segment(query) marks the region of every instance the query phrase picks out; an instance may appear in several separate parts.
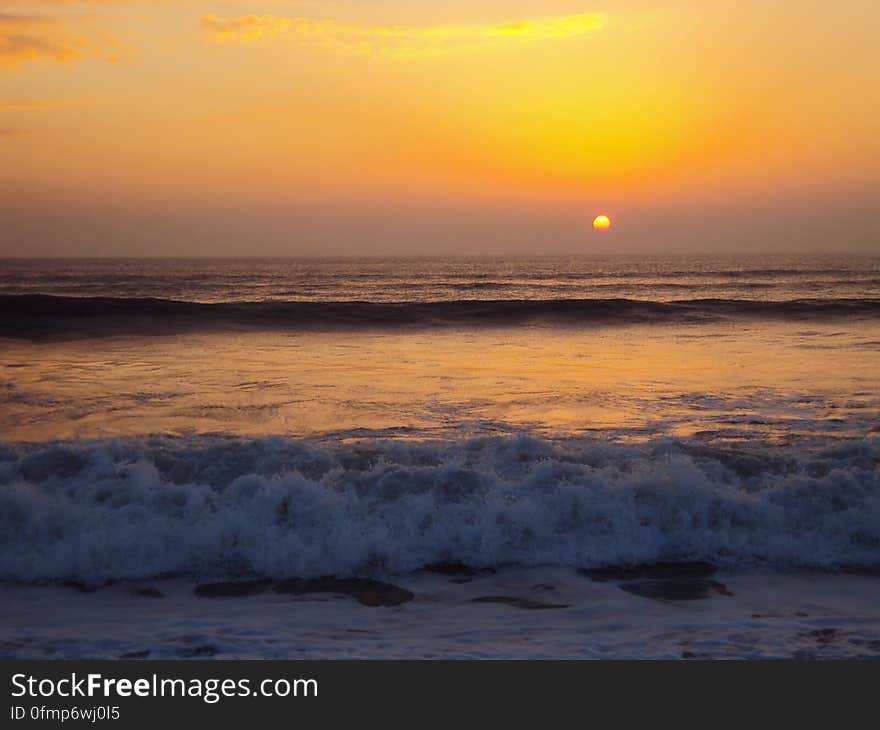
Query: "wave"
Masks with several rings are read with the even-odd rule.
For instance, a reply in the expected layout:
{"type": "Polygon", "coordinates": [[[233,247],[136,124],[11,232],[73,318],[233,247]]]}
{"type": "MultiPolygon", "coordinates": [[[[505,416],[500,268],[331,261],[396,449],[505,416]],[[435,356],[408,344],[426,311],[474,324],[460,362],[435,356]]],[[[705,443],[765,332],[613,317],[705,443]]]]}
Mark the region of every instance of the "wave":
{"type": "Polygon", "coordinates": [[[444,442],[361,441],[326,444],[274,438],[247,440],[219,436],[0,445],[0,578],[26,582],[76,580],[94,584],[111,579],[135,579],[165,575],[300,577],[402,574],[437,561],[454,560],[478,567],[546,565],[580,567],[674,559],[707,560],[728,567],[823,568],[880,562],[880,444],[877,440],[821,442],[812,446],[719,447],[667,440],[632,445],[585,439],[553,441],[524,436],[444,442]]]}
{"type": "Polygon", "coordinates": [[[844,318],[874,318],[880,315],[880,299],[804,299],[781,301],[730,299],[701,299],[666,301],[651,301],[627,299],[481,300],[418,302],[347,302],[281,301],[222,303],[200,303],[159,299],[65,297],[44,295],[0,295],[0,337],[89,336],[132,333],[161,334],[213,329],[265,330],[399,328],[417,328],[455,326],[513,326],[531,324],[582,325],[649,323],[696,323],[729,319],[760,318],[783,320],[814,320],[844,318]]]}

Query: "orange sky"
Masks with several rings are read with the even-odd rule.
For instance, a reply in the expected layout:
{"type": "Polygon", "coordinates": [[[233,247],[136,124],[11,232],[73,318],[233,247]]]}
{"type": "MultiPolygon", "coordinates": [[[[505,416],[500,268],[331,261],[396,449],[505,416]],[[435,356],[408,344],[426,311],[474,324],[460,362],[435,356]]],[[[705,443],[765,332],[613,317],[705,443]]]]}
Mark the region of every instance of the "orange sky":
{"type": "Polygon", "coordinates": [[[870,0],[841,3],[739,0],[600,0],[595,4],[565,0],[455,0],[443,4],[396,0],[0,0],[0,249],[0,255],[284,254],[601,251],[880,250],[880,156],[876,38],[880,9],[870,0]],[[599,210],[613,214],[613,230],[596,235],[589,224],[599,210]]]}

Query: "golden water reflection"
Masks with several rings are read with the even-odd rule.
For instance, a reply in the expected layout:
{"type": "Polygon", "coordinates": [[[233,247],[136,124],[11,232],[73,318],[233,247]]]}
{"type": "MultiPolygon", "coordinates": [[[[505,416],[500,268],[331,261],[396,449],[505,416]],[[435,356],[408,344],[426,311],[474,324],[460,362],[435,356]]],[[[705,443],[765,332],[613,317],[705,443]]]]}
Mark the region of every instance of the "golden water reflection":
{"type": "Polygon", "coordinates": [[[801,432],[865,435],[877,426],[880,353],[872,327],[821,325],[799,330],[797,325],[754,323],[692,327],[534,328],[396,333],[229,333],[146,338],[132,337],[62,343],[3,342],[0,348],[0,422],[4,440],[52,440],[164,434],[228,433],[249,436],[276,434],[294,437],[330,436],[337,438],[384,435],[406,438],[443,437],[525,431],[558,436],[591,433],[630,439],[661,435],[709,438],[784,438],[801,432]]]}

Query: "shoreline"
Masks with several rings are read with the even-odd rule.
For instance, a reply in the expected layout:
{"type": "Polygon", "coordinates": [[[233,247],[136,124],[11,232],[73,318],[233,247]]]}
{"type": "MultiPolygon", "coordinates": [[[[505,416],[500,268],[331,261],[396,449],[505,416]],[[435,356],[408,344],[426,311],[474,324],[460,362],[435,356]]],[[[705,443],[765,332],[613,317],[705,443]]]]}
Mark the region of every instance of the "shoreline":
{"type": "Polygon", "coordinates": [[[4,658],[365,658],[619,658],[880,659],[880,580],[877,576],[807,571],[746,573],[719,571],[708,580],[700,578],[666,579],[681,582],[705,581],[712,588],[699,597],[644,595],[625,588],[635,582],[664,583],[663,579],[595,579],[566,568],[505,568],[468,576],[419,572],[394,581],[396,587],[412,594],[412,599],[393,605],[367,605],[354,596],[333,590],[305,593],[266,590],[216,597],[196,590],[199,583],[181,578],[123,583],[86,593],[58,585],[0,584],[4,658]]]}

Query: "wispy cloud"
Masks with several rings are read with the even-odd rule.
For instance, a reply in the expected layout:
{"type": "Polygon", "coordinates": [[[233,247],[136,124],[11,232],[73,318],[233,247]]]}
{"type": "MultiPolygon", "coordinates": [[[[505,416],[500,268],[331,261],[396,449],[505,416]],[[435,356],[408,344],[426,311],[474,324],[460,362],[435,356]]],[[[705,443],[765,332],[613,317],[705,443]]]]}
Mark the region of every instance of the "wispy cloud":
{"type": "Polygon", "coordinates": [[[0,68],[11,68],[27,62],[38,61],[48,61],[61,64],[78,61],[91,57],[99,57],[109,62],[114,62],[124,59],[128,52],[127,47],[115,40],[108,33],[95,36],[85,36],[71,30],[63,19],[48,15],[31,15],[4,13],[0,12],[0,68]]]}
{"type": "Polygon", "coordinates": [[[156,2],[156,0],[4,0],[4,4],[8,6],[27,6],[32,9],[35,6],[55,7],[76,6],[86,6],[138,4],[147,4],[156,2]]]}
{"type": "Polygon", "coordinates": [[[251,14],[227,18],[220,18],[211,15],[203,16],[201,20],[203,29],[210,34],[215,40],[225,41],[251,42],[274,37],[291,29],[295,19],[270,15],[258,15],[251,14]]]}
{"type": "Polygon", "coordinates": [[[306,44],[326,45],[353,51],[394,55],[411,55],[434,54],[496,45],[500,43],[549,40],[582,36],[602,28],[603,21],[600,13],[579,14],[510,21],[493,24],[473,25],[406,26],[402,25],[377,26],[293,17],[251,14],[225,18],[209,15],[201,17],[202,27],[212,40],[219,42],[251,43],[279,39],[306,44]]]}
{"type": "Polygon", "coordinates": [[[53,105],[48,100],[36,99],[0,99],[0,110],[21,110],[46,108],[53,105]]]}
{"type": "Polygon", "coordinates": [[[14,66],[27,61],[46,59],[61,63],[79,60],[87,49],[88,43],[86,39],[68,32],[61,23],[53,19],[41,16],[26,15],[0,14],[0,65],[14,66]]]}

